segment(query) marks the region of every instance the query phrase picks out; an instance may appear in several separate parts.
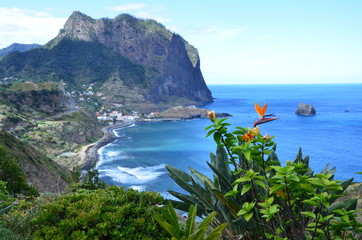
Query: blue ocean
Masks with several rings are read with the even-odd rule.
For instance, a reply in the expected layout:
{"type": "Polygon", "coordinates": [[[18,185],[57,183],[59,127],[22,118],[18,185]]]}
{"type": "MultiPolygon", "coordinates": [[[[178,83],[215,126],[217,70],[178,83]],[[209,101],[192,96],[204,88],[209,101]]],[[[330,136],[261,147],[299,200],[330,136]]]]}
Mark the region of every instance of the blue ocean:
{"type": "MultiPolygon", "coordinates": [[[[252,127],[253,123],[258,117],[254,109],[254,101],[263,104],[268,104],[267,114],[273,113],[281,119],[272,122],[260,125],[261,133],[274,136],[277,143],[277,155],[282,162],[293,160],[300,147],[304,155],[310,155],[310,166],[317,172],[321,171],[327,164],[337,168],[335,178],[339,180],[345,180],[353,177],[358,182],[362,182],[362,176],[355,172],[362,172],[362,84],[314,84],[310,85],[209,85],[215,99],[213,103],[202,107],[209,109],[234,115],[228,119],[232,131],[236,126],[247,127],[252,127]],[[296,116],[295,112],[299,103],[306,103],[314,106],[317,111],[317,115],[313,117],[296,116]]],[[[181,191],[167,173],[164,165],[170,165],[187,171],[189,166],[211,177],[211,172],[206,163],[209,159],[210,152],[215,152],[216,146],[211,138],[205,138],[206,133],[203,129],[211,124],[208,119],[195,119],[197,120],[166,122],[140,122],[126,128],[115,130],[118,139],[98,150],[100,156],[96,167],[99,171],[101,179],[107,183],[136,189],[142,191],[157,191],[168,198],[167,190],[181,191]]]]}

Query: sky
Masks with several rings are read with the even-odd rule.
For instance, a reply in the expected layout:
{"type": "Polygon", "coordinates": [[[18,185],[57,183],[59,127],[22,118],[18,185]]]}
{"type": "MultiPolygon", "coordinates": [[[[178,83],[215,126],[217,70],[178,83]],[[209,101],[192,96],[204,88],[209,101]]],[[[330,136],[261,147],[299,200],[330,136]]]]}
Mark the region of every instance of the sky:
{"type": "Polygon", "coordinates": [[[143,19],[155,19],[170,30],[179,34],[199,51],[202,72],[207,84],[250,84],[345,83],[362,83],[362,0],[227,0],[223,1],[205,0],[146,0],[132,1],[110,0],[64,0],[60,1],[26,0],[0,0],[0,48],[6,47],[13,43],[33,43],[44,44],[55,37],[73,11],[80,11],[93,18],[113,18],[124,12],[143,19]]]}

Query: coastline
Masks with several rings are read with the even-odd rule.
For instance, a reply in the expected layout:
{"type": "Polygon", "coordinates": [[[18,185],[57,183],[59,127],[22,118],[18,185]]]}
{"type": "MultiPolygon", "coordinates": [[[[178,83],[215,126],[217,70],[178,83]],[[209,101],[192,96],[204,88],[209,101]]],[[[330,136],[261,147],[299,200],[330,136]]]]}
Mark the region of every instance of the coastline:
{"type": "MultiPolygon", "coordinates": [[[[192,116],[193,117],[167,117],[145,118],[141,118],[135,121],[117,123],[114,125],[107,126],[102,129],[103,133],[104,133],[103,137],[94,143],[85,146],[79,151],[77,155],[79,156],[78,164],[82,170],[88,170],[94,167],[98,160],[98,150],[102,147],[114,141],[117,137],[114,135],[113,130],[127,127],[137,122],[167,122],[184,121],[193,119],[202,118],[200,116],[196,117],[192,116]]],[[[224,117],[227,116],[231,116],[230,114],[222,113],[218,116],[224,117]]]]}
{"type": "Polygon", "coordinates": [[[102,147],[110,143],[116,139],[117,137],[114,135],[113,130],[121,128],[127,127],[135,123],[135,121],[130,121],[132,122],[121,123],[117,123],[114,125],[107,126],[102,129],[104,136],[100,139],[94,143],[84,146],[80,152],[79,151],[80,160],[79,162],[82,170],[88,170],[94,167],[98,160],[98,155],[97,151],[102,147]]]}
{"type": "Polygon", "coordinates": [[[87,171],[93,168],[96,164],[98,160],[98,153],[97,153],[99,149],[115,140],[117,137],[114,135],[113,130],[127,127],[137,122],[157,122],[180,121],[187,120],[189,119],[177,118],[158,118],[146,119],[142,118],[134,121],[119,123],[101,128],[104,134],[102,138],[95,142],[85,146],[79,151],[77,155],[79,156],[78,164],[82,170],[86,170],[87,171]]]}

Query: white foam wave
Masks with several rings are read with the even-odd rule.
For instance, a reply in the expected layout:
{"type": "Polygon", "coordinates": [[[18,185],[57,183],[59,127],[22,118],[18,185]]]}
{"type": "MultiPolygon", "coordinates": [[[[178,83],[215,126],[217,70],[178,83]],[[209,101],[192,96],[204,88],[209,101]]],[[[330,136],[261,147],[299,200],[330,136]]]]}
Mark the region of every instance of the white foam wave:
{"type": "Polygon", "coordinates": [[[141,185],[134,185],[129,187],[140,192],[143,191],[145,191],[146,187],[141,185]]]}
{"type": "Polygon", "coordinates": [[[139,167],[131,168],[118,166],[116,169],[99,169],[100,176],[101,175],[111,177],[114,181],[127,184],[143,184],[156,179],[160,177],[161,175],[166,174],[165,167],[164,163],[160,165],[153,166],[147,167],[139,167]]]}
{"type": "Polygon", "coordinates": [[[118,156],[124,152],[118,151],[109,151],[108,153],[107,151],[107,156],[112,157],[118,156]]]}
{"type": "Polygon", "coordinates": [[[125,135],[125,134],[121,132],[117,132],[118,130],[132,127],[134,127],[137,125],[134,123],[128,126],[123,127],[112,130],[112,132],[114,135],[115,136],[118,138],[126,136],[125,135]]]}

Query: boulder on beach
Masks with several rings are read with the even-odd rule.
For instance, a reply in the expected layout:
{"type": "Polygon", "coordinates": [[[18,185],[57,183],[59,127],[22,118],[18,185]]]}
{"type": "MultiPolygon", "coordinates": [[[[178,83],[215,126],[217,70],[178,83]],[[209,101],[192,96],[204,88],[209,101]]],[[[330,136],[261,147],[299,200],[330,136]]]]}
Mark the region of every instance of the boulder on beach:
{"type": "Polygon", "coordinates": [[[297,109],[295,113],[298,115],[303,116],[315,116],[316,114],[316,109],[312,106],[308,104],[303,103],[299,103],[297,109]]]}

